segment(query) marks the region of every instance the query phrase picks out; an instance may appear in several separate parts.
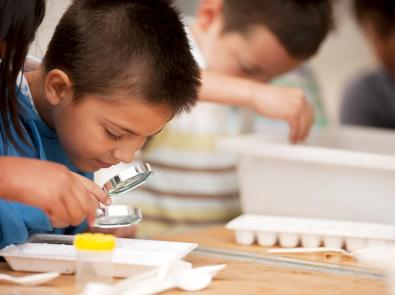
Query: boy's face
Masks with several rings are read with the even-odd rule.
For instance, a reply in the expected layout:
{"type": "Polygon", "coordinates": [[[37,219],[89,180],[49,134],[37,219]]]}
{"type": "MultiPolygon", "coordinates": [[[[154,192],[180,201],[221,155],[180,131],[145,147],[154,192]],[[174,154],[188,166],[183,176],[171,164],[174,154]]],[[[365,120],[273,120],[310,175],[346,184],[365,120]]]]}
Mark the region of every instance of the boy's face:
{"type": "Polygon", "coordinates": [[[267,82],[276,76],[287,72],[301,63],[303,60],[296,59],[290,56],[274,35],[264,26],[251,27],[245,35],[237,32],[232,32],[222,33],[222,23],[217,24],[213,23],[206,31],[205,40],[200,45],[207,62],[210,69],[224,74],[252,79],[263,82],[267,82]]]}
{"type": "Polygon", "coordinates": [[[139,99],[128,97],[102,97],[91,95],[82,98],[78,103],[65,102],[53,108],[52,117],[54,127],[67,154],[73,164],[83,171],[95,171],[122,162],[128,163],[134,159],[135,152],[141,148],[147,138],[159,132],[172,117],[169,111],[165,107],[146,103],[139,99]]]}

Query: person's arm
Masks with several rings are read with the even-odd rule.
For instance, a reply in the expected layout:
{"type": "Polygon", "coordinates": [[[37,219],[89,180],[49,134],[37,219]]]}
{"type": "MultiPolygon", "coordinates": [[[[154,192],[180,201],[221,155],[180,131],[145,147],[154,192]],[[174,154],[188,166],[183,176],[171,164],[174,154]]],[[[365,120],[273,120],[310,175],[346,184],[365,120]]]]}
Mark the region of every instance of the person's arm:
{"type": "Polygon", "coordinates": [[[296,88],[280,87],[273,86],[247,79],[229,76],[217,73],[207,70],[202,70],[202,86],[199,96],[200,100],[217,103],[249,108],[253,110],[257,113],[268,118],[284,120],[290,125],[290,135],[289,137],[292,142],[298,142],[304,140],[308,133],[314,121],[314,111],[312,107],[308,102],[302,90],[296,88]]]}
{"type": "Polygon", "coordinates": [[[88,223],[92,225],[95,219],[97,206],[99,201],[108,205],[111,200],[98,186],[91,181],[77,174],[70,171],[64,166],[59,164],[46,161],[24,158],[10,157],[2,156],[0,159],[0,168],[2,172],[0,179],[0,196],[7,200],[14,201],[40,208],[46,213],[55,227],[64,227],[70,225],[78,225],[87,217],[88,223]]]}

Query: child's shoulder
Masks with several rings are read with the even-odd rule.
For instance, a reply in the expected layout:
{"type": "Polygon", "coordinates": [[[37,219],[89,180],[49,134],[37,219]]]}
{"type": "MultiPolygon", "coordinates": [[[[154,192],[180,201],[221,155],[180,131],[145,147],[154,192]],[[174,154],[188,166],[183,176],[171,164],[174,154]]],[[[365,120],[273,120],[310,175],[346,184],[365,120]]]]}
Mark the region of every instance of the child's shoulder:
{"type": "MultiPolygon", "coordinates": [[[[0,136],[0,155],[17,156],[23,155],[30,157],[35,155],[35,151],[31,147],[33,142],[30,137],[30,133],[26,129],[26,122],[29,120],[35,120],[38,116],[32,102],[32,98],[28,84],[26,79],[22,73],[20,73],[17,78],[16,85],[16,95],[18,106],[18,118],[21,123],[22,132],[25,134],[25,140],[21,139],[15,128],[14,124],[10,121],[10,130],[11,134],[16,140],[16,144],[18,144],[20,148],[17,148],[11,143],[7,137],[0,136]],[[26,146],[26,140],[28,144],[26,146]]],[[[0,127],[1,129],[1,122],[0,127]]]]}

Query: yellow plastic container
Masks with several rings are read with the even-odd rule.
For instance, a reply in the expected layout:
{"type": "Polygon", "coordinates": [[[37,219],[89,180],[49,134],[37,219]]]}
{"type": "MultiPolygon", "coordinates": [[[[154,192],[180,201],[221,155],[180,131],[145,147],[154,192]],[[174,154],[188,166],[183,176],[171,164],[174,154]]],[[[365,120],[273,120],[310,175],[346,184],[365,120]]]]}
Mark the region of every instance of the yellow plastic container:
{"type": "Polygon", "coordinates": [[[77,252],[76,273],[75,274],[77,286],[84,287],[87,282],[99,282],[110,283],[112,280],[112,265],[113,267],[112,259],[116,238],[112,235],[88,233],[84,233],[82,234],[76,234],[74,241],[74,247],[76,248],[77,252]]]}

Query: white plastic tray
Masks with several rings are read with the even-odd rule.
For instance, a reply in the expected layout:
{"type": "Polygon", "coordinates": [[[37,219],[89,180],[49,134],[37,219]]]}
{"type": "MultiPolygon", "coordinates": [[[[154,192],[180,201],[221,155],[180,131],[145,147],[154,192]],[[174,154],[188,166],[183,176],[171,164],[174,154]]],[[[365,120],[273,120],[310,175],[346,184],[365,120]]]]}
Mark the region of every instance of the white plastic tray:
{"type": "Polygon", "coordinates": [[[227,224],[226,228],[235,231],[236,239],[237,244],[250,245],[256,241],[263,246],[273,246],[277,244],[284,247],[294,247],[298,246],[309,247],[317,247],[321,246],[339,248],[345,248],[348,250],[353,251],[368,247],[388,246],[395,245],[395,226],[386,224],[358,222],[354,222],[334,220],[289,217],[245,214],[234,219],[227,224]]]}
{"type": "MultiPolygon", "coordinates": [[[[76,251],[72,245],[73,237],[60,235],[34,235],[27,243],[19,245],[12,245],[7,247],[0,251],[0,256],[3,256],[12,269],[16,271],[43,272],[56,271],[66,274],[74,273],[75,269],[76,251]]],[[[175,261],[181,259],[197,247],[197,244],[159,241],[128,239],[117,239],[116,246],[114,253],[114,277],[125,277],[135,275],[142,272],[148,272],[159,271],[162,267],[166,267],[175,261]]]]}

